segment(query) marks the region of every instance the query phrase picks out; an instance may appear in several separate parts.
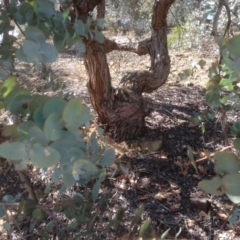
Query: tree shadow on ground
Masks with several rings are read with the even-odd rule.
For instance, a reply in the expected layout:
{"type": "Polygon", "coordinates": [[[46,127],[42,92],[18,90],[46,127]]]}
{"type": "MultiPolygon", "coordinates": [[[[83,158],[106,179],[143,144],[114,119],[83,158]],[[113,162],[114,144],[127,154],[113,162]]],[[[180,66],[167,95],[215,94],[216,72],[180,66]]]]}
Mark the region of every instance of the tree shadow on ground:
{"type": "MultiPolygon", "coordinates": [[[[207,107],[204,104],[204,89],[197,87],[170,88],[164,87],[155,92],[151,98],[147,96],[148,100],[155,110],[146,122],[151,127],[146,127],[141,137],[148,141],[155,139],[162,138],[163,142],[161,148],[155,152],[136,154],[126,153],[123,158],[126,161],[130,162],[131,168],[129,176],[125,178],[121,175],[116,180],[114,187],[117,193],[112,200],[115,204],[127,208],[127,212],[134,213],[142,204],[144,207],[143,219],[150,218],[158,236],[171,227],[170,236],[174,237],[181,227],[182,230],[179,238],[194,239],[214,239],[220,228],[222,231],[229,230],[224,219],[221,219],[219,213],[221,207],[226,203],[231,204],[229,200],[225,197],[211,197],[198,188],[199,180],[212,178],[216,174],[213,161],[204,161],[197,164],[200,177],[197,173],[188,157],[187,152],[188,146],[192,147],[195,159],[201,158],[207,151],[211,153],[215,151],[216,147],[222,147],[221,126],[212,122],[205,123],[205,130],[204,134],[199,126],[191,124],[190,117],[194,114],[198,114],[207,107]]],[[[126,221],[132,220],[126,217],[126,221]]],[[[239,229],[237,233],[239,236],[239,229]]]]}

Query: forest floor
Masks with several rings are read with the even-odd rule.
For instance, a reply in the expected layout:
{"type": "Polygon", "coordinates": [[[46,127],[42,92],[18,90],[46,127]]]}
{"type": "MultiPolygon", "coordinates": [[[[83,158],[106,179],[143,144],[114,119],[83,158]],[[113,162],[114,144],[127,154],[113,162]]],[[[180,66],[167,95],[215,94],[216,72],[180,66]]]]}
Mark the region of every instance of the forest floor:
{"type": "MultiPolygon", "coordinates": [[[[141,138],[142,148],[135,147],[129,143],[116,144],[110,140],[110,144],[116,149],[117,157],[117,163],[123,163],[129,170],[129,176],[120,172],[104,182],[102,189],[107,189],[109,196],[109,210],[114,211],[120,207],[125,208],[125,217],[117,230],[102,234],[100,226],[93,240],[106,239],[127,239],[128,227],[135,213],[141,205],[145,208],[140,222],[133,230],[130,239],[136,239],[142,222],[147,219],[151,219],[157,237],[170,228],[169,236],[165,239],[172,239],[179,232],[178,239],[210,240],[225,239],[240,239],[240,226],[230,227],[227,222],[233,206],[226,196],[214,197],[205,193],[198,188],[199,180],[212,178],[215,174],[214,160],[211,158],[197,163],[199,176],[196,172],[187,155],[188,145],[192,148],[195,159],[199,159],[224,148],[220,124],[209,122],[205,124],[205,132],[197,125],[191,121],[191,117],[195,114],[201,113],[206,107],[204,100],[204,87],[208,79],[208,68],[215,59],[216,53],[216,45],[204,45],[201,51],[192,49],[170,49],[170,53],[172,65],[171,72],[167,83],[152,94],[146,94],[145,98],[154,106],[154,110],[148,119],[146,128],[141,138]],[[202,59],[206,61],[206,66],[202,69],[198,67],[194,69],[194,74],[185,80],[180,80],[178,74],[194,65],[202,59]]],[[[53,65],[55,77],[60,83],[64,84],[63,94],[69,97],[73,95],[82,97],[86,105],[91,106],[86,86],[87,78],[82,60],[77,58],[74,51],[69,50],[60,55],[57,63],[53,65]]],[[[108,59],[114,87],[119,87],[119,81],[126,71],[137,70],[147,70],[150,66],[149,56],[140,56],[130,53],[113,52],[108,55],[108,59]]],[[[23,193],[24,189],[15,171],[9,163],[1,161],[0,165],[1,179],[0,199],[6,194],[12,194],[23,193]]],[[[22,69],[19,79],[25,87],[29,88],[36,92],[45,93],[49,95],[57,94],[51,87],[47,89],[46,81],[40,80],[38,75],[22,69]],[[25,81],[27,74],[29,80],[25,81]]],[[[238,112],[232,112],[227,116],[230,124],[240,118],[238,112]]],[[[36,185],[44,185],[46,179],[42,181],[40,176],[34,176],[36,185]]],[[[228,134],[229,145],[232,141],[232,136],[228,134]]],[[[78,188],[71,188],[72,194],[78,188]]]]}

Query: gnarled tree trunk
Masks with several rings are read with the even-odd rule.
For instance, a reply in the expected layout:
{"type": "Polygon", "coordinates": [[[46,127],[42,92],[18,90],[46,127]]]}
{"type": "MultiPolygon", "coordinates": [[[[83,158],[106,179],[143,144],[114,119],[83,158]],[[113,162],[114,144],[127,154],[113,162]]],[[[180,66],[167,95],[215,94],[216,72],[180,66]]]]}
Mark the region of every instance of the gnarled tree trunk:
{"type": "MultiPolygon", "coordinates": [[[[142,96],[142,92],[150,93],[158,88],[166,82],[170,69],[170,60],[167,47],[167,28],[166,21],[168,10],[175,0],[156,0],[153,7],[152,28],[152,34],[151,38],[137,43],[126,43],[122,44],[114,42],[109,39],[105,39],[105,43],[101,44],[93,40],[86,40],[86,51],[84,57],[85,66],[88,73],[89,79],[88,88],[93,108],[97,112],[100,122],[104,124],[112,137],[119,141],[133,138],[139,135],[144,125],[144,120],[148,112],[145,108],[142,96]],[[113,88],[111,82],[111,78],[107,61],[106,54],[114,50],[129,51],[142,55],[149,54],[151,59],[151,67],[149,71],[134,71],[127,74],[122,80],[122,88],[118,89],[113,88]]],[[[105,0],[83,0],[77,2],[74,7],[78,11],[79,17],[84,21],[87,17],[88,12],[98,5],[98,17],[104,17],[104,10],[105,0]]]]}

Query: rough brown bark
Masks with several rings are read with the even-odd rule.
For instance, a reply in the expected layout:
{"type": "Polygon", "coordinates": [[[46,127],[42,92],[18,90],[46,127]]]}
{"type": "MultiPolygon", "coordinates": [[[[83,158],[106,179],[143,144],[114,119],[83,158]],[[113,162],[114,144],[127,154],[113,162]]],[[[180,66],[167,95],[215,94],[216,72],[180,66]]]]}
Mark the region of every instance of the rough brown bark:
{"type": "MultiPolygon", "coordinates": [[[[91,40],[86,41],[86,52],[84,58],[85,65],[89,78],[88,89],[90,94],[90,98],[93,106],[98,115],[100,122],[104,124],[112,137],[119,141],[134,138],[140,134],[144,124],[144,119],[148,112],[144,107],[142,96],[143,92],[151,93],[166,82],[170,69],[170,60],[167,47],[167,30],[166,21],[168,10],[175,0],[156,0],[153,7],[152,28],[152,37],[141,42],[137,43],[127,42],[129,43],[119,43],[106,39],[104,44],[99,44],[98,42],[91,40]],[[129,73],[122,79],[123,87],[120,89],[113,89],[111,82],[111,78],[106,57],[106,53],[115,50],[132,51],[139,55],[149,54],[151,59],[151,67],[150,71],[137,71],[129,73]]],[[[78,5],[77,10],[86,15],[90,7],[89,3],[91,2],[91,7],[100,3],[98,7],[98,16],[104,15],[103,7],[104,1],[90,1],[85,0],[86,6],[78,5]]],[[[86,16],[82,16],[82,20],[86,19],[86,16]]]]}
{"type": "Polygon", "coordinates": [[[126,75],[123,79],[124,86],[126,86],[136,92],[144,93],[142,92],[150,93],[157,89],[165,83],[169,74],[170,70],[170,58],[168,53],[167,42],[167,26],[166,21],[168,10],[175,0],[156,0],[153,7],[152,26],[152,33],[151,40],[147,47],[151,60],[151,66],[150,71],[132,72],[126,75]]]}
{"type": "Polygon", "coordinates": [[[104,18],[105,16],[105,0],[100,0],[102,1],[98,4],[97,9],[97,18],[104,18]]]}

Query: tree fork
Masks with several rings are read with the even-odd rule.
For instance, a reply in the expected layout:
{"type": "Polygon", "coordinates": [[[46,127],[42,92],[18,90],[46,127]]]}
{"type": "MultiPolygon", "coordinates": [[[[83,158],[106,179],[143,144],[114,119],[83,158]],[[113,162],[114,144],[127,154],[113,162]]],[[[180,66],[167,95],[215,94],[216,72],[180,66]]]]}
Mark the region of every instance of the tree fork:
{"type": "MultiPolygon", "coordinates": [[[[89,77],[88,88],[93,108],[97,112],[100,122],[106,126],[106,129],[115,140],[120,141],[137,137],[141,132],[145,123],[144,120],[148,112],[144,107],[142,95],[143,91],[149,93],[155,90],[165,83],[169,74],[170,68],[170,58],[168,54],[167,43],[167,28],[166,21],[168,10],[175,0],[156,0],[153,7],[152,28],[152,35],[151,39],[147,39],[136,45],[122,45],[108,39],[102,44],[90,39],[85,41],[86,45],[86,51],[84,57],[85,66],[89,77]],[[137,71],[129,73],[123,80],[124,83],[123,88],[115,89],[112,87],[110,74],[106,56],[106,52],[110,52],[113,50],[121,50],[134,52],[140,55],[149,54],[151,59],[151,67],[150,71],[137,71]]],[[[89,6],[93,7],[93,1],[98,8],[98,17],[104,17],[105,9],[105,0],[97,1],[85,0],[86,5],[77,6],[79,17],[83,20],[87,18],[89,6]]]]}

